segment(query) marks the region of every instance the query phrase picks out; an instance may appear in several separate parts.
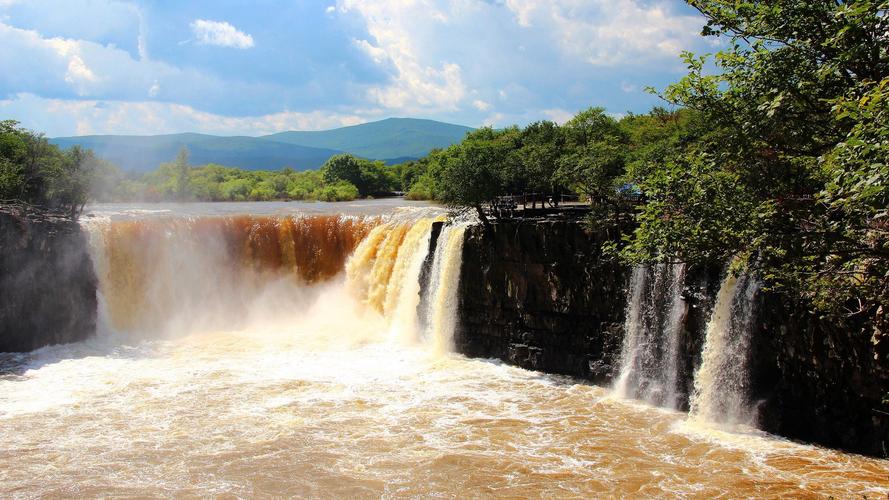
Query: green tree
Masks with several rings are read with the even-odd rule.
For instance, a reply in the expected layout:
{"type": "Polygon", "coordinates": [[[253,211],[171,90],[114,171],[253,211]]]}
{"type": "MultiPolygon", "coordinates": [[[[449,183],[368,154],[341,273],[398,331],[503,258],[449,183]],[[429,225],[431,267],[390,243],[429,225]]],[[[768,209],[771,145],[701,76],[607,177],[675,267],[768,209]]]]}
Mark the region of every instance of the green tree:
{"type": "Polygon", "coordinates": [[[189,157],[189,153],[187,148],[183,146],[178,153],[175,162],[175,188],[176,198],[181,201],[189,199],[191,194],[190,189],[190,169],[188,161],[189,157]]]}
{"type": "Polygon", "coordinates": [[[356,186],[361,185],[361,162],[359,158],[349,154],[339,154],[328,159],[321,168],[321,174],[324,182],[330,184],[336,183],[338,181],[346,181],[351,183],[356,186]]]}
{"type": "Polygon", "coordinates": [[[341,180],[334,183],[325,185],[317,189],[314,194],[314,197],[319,200],[332,202],[337,201],[348,201],[356,199],[359,194],[357,187],[346,181],[341,180]]]}
{"type": "Polygon", "coordinates": [[[0,199],[11,199],[21,197],[25,182],[24,163],[27,153],[27,145],[17,122],[12,120],[0,121],[0,199]]]}
{"type": "Polygon", "coordinates": [[[591,108],[577,114],[562,127],[566,138],[565,154],[561,155],[558,169],[555,176],[558,181],[571,186],[598,210],[598,215],[603,215],[618,206],[618,192],[624,172],[628,139],[617,121],[606,114],[602,108],[591,108]]]}
{"type": "Polygon", "coordinates": [[[516,193],[526,191],[556,195],[556,199],[567,188],[557,174],[558,167],[565,152],[565,135],[558,125],[550,121],[533,122],[522,130],[520,136],[520,147],[516,150],[517,158],[515,165],[520,169],[513,176],[509,190],[516,193]]]}
{"type": "Polygon", "coordinates": [[[516,170],[511,162],[516,161],[512,152],[515,148],[515,132],[511,130],[499,131],[486,127],[470,132],[461,144],[452,146],[437,158],[434,166],[429,166],[436,183],[436,194],[439,200],[451,206],[474,208],[482,222],[488,223],[482,205],[505,193],[505,173],[516,170]]]}

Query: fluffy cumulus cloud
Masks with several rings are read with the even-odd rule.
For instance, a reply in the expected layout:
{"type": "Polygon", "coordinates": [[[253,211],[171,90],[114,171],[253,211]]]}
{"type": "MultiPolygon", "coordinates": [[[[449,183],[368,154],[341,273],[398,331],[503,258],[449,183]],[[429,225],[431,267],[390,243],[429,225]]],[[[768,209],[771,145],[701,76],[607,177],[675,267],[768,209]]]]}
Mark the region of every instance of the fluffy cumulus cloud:
{"type": "Polygon", "coordinates": [[[407,0],[384,2],[357,0],[344,0],[339,5],[344,13],[357,13],[365,21],[367,30],[372,40],[362,39],[355,40],[355,46],[364,51],[375,63],[390,66],[393,70],[391,82],[386,85],[371,87],[367,92],[368,97],[377,105],[405,112],[456,111],[466,94],[461,66],[455,62],[444,60],[430,61],[417,43],[417,39],[428,23],[447,23],[448,17],[446,13],[431,2],[407,0]]]}
{"type": "Polygon", "coordinates": [[[254,41],[251,35],[241,32],[232,25],[227,22],[196,19],[190,25],[196,39],[200,44],[212,45],[242,49],[250,48],[254,46],[254,41]]]}
{"type": "Polygon", "coordinates": [[[258,134],[293,129],[313,130],[392,116],[415,116],[472,125],[502,126],[544,119],[565,122],[573,113],[590,106],[603,106],[613,113],[641,112],[658,101],[639,90],[647,86],[662,87],[680,76],[679,50],[713,50],[697,35],[703,22],[691,8],[663,0],[342,0],[298,3],[273,0],[264,8],[206,1],[168,4],[141,0],[0,0],[0,114],[53,135],[84,133],[164,133],[188,130],[211,133],[258,134]],[[218,47],[250,50],[214,50],[218,47]]]}
{"type": "Polygon", "coordinates": [[[135,58],[128,52],[111,45],[104,45],[89,41],[56,37],[48,38],[33,30],[26,30],[0,23],[0,63],[6,72],[0,81],[0,92],[7,95],[23,92],[29,92],[49,97],[125,99],[142,99],[147,92],[162,97],[160,82],[169,81],[181,98],[199,98],[202,93],[218,91],[224,84],[219,78],[191,69],[178,67],[162,62],[135,58]]]}

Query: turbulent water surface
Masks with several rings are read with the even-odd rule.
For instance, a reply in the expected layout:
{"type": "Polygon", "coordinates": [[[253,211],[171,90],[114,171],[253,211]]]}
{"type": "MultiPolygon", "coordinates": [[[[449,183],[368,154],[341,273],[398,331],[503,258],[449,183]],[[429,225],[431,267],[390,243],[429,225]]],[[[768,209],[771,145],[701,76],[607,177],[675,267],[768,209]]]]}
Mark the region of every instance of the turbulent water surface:
{"type": "Polygon", "coordinates": [[[395,214],[375,209],[340,218],[301,214],[206,217],[161,216],[141,219],[124,207],[87,222],[101,286],[100,333],[88,342],[47,348],[27,355],[0,355],[0,496],[158,496],[257,495],[347,497],[410,496],[665,496],[798,496],[817,495],[885,497],[889,492],[889,462],[784,441],[746,428],[718,429],[674,411],[662,410],[614,397],[608,389],[448,353],[463,232],[460,225],[444,227],[434,251],[428,250],[436,209],[419,209],[395,214]]]}

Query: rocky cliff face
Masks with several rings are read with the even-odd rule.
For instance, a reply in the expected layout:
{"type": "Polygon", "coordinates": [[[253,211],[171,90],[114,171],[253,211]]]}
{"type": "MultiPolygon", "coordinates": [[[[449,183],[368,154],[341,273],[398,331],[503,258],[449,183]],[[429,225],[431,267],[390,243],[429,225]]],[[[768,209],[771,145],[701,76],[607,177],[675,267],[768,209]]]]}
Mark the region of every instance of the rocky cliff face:
{"type": "Polygon", "coordinates": [[[76,222],[32,212],[0,207],[0,323],[0,352],[25,352],[44,346],[81,340],[93,334],[95,330],[97,304],[96,291],[97,284],[89,254],[86,236],[76,222]]]}
{"type": "Polygon", "coordinates": [[[889,369],[887,340],[878,328],[853,322],[839,324],[821,319],[782,297],[764,295],[761,301],[754,356],[753,386],[760,401],[762,429],[786,436],[889,458],[889,400],[889,369]]]}
{"type": "MultiPolygon", "coordinates": [[[[472,226],[466,232],[460,288],[460,320],[455,337],[457,350],[469,356],[495,358],[526,368],[568,375],[606,384],[616,375],[621,346],[630,269],[601,256],[602,244],[612,239],[605,231],[586,231],[580,223],[566,221],[500,222],[487,226],[472,226]]],[[[828,324],[782,296],[759,293],[751,356],[751,393],[758,406],[760,428],[784,436],[879,456],[886,456],[889,443],[889,407],[882,402],[889,392],[889,339],[884,332],[856,324],[828,324]]],[[[685,319],[683,371],[687,394],[691,394],[692,376],[699,363],[707,323],[724,267],[718,263],[689,270],[683,295],[689,306],[685,319]]]]}
{"type": "Polygon", "coordinates": [[[615,361],[619,356],[628,270],[615,262],[602,258],[601,247],[610,238],[606,232],[588,232],[580,224],[563,221],[529,223],[496,223],[487,227],[479,225],[468,228],[465,237],[459,297],[460,322],[454,337],[458,351],[471,356],[497,358],[525,368],[575,376],[605,383],[611,378],[615,361]]]}

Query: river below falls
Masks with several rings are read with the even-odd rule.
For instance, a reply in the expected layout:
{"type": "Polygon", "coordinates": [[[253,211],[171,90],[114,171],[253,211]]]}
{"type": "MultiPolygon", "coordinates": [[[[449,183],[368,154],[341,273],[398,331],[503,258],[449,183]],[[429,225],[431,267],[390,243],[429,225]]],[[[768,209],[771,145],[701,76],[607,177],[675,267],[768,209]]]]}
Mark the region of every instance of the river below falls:
{"type": "Polygon", "coordinates": [[[349,204],[218,204],[96,205],[84,220],[99,281],[99,332],[88,341],[21,354],[0,354],[0,497],[411,497],[756,497],[817,496],[885,498],[889,493],[889,462],[786,441],[748,428],[717,429],[674,412],[615,397],[609,389],[447,352],[453,327],[463,232],[457,226],[441,231],[435,253],[427,248],[433,221],[442,209],[398,200],[365,200],[349,204]],[[429,263],[427,302],[419,302],[422,263],[429,263]]]}
{"type": "Polygon", "coordinates": [[[3,355],[0,380],[0,497],[143,496],[301,496],[318,497],[443,496],[582,497],[607,496],[773,497],[792,495],[817,495],[885,497],[889,491],[889,462],[789,442],[756,433],[724,432],[687,423],[685,415],[613,398],[604,388],[453,354],[436,355],[421,344],[410,345],[353,333],[336,336],[345,326],[331,319],[300,327],[204,333],[131,343],[102,337],[74,345],[46,348],[28,355],[3,355]]]}

